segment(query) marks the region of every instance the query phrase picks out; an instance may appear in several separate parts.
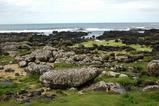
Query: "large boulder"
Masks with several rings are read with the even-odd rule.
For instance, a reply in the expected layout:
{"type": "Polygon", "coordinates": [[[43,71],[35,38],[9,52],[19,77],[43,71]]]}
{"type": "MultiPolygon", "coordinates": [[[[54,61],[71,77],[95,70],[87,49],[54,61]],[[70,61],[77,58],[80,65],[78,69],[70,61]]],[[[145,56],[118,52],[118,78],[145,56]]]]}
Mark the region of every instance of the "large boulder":
{"type": "Polygon", "coordinates": [[[159,60],[154,60],[149,63],[148,64],[148,72],[151,76],[152,75],[158,76],[159,74],[159,60]]]}
{"type": "Polygon", "coordinates": [[[52,67],[48,65],[41,64],[37,64],[32,62],[27,65],[29,66],[25,68],[25,71],[30,74],[36,74],[41,75],[46,72],[52,69],[52,67]]]}
{"type": "Polygon", "coordinates": [[[91,68],[89,67],[87,68],[73,69],[65,71],[64,70],[58,71],[49,71],[43,74],[40,78],[40,80],[44,85],[45,86],[52,88],[64,88],[75,87],[79,87],[88,82],[92,80],[98,76],[99,75],[99,71],[95,68],[91,68]]]}

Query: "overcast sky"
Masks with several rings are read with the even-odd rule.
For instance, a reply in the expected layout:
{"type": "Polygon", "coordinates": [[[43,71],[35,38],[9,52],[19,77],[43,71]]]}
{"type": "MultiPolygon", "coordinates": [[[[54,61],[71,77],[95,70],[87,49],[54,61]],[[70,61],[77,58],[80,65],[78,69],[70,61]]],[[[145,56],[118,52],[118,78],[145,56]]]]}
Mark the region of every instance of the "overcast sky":
{"type": "Polygon", "coordinates": [[[7,24],[28,23],[70,23],[77,22],[75,23],[90,22],[159,22],[159,0],[0,0],[0,24],[7,24]]]}

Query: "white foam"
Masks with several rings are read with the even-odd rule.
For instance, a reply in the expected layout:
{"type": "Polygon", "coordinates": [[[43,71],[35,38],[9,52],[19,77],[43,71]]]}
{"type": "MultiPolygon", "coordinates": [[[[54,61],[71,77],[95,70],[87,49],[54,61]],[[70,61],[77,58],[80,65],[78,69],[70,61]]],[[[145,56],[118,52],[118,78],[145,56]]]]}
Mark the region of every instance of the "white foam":
{"type": "Polygon", "coordinates": [[[46,32],[59,31],[59,32],[64,31],[74,31],[71,29],[50,29],[46,30],[4,30],[0,31],[2,33],[14,32],[18,33],[25,32],[40,32],[38,33],[42,32],[46,32]]]}
{"type": "Polygon", "coordinates": [[[76,29],[49,29],[47,30],[3,30],[1,31],[0,29],[0,33],[30,33],[28,32],[37,33],[42,33],[47,34],[47,35],[52,33],[54,31],[62,32],[63,31],[76,31],[76,29]]]}
{"type": "Polygon", "coordinates": [[[102,31],[100,32],[104,31],[102,32],[107,31],[115,31],[113,30],[120,31],[129,31],[130,29],[131,28],[119,29],[113,29],[109,28],[111,29],[105,28],[88,28],[85,30],[89,32],[93,32],[100,31],[98,32],[102,31]]]}

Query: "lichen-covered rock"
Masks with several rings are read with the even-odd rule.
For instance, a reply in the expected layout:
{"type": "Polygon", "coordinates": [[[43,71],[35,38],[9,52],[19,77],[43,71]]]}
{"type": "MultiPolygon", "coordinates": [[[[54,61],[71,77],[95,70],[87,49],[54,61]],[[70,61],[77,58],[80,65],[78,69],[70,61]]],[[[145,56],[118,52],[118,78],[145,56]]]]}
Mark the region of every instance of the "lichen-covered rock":
{"type": "Polygon", "coordinates": [[[128,78],[128,75],[124,74],[120,74],[119,77],[120,78],[128,78]]]}
{"type": "Polygon", "coordinates": [[[148,64],[148,72],[151,76],[152,75],[158,76],[159,74],[159,60],[154,60],[149,63],[148,64]]]}
{"type": "Polygon", "coordinates": [[[109,77],[117,77],[121,74],[116,72],[110,71],[108,71],[105,75],[109,77]]]}
{"type": "Polygon", "coordinates": [[[50,60],[49,59],[53,57],[52,54],[53,53],[49,50],[34,50],[36,51],[32,52],[32,55],[35,55],[35,58],[40,61],[42,62],[46,62],[50,60]]]}
{"type": "Polygon", "coordinates": [[[30,54],[28,55],[23,56],[24,60],[25,61],[30,62],[34,62],[35,60],[35,56],[30,54]]]}
{"type": "Polygon", "coordinates": [[[56,48],[54,48],[50,46],[46,46],[42,48],[44,49],[42,50],[46,50],[55,51],[58,49],[56,48]]]}
{"type": "Polygon", "coordinates": [[[20,61],[19,63],[19,67],[26,67],[27,66],[27,62],[25,61],[20,61]]]}
{"type": "Polygon", "coordinates": [[[61,88],[74,87],[78,87],[92,80],[98,76],[99,75],[99,71],[95,68],[91,68],[89,67],[87,68],[73,69],[65,71],[64,70],[58,71],[49,71],[43,74],[40,78],[40,80],[44,85],[45,86],[52,88],[61,88]]]}
{"type": "Polygon", "coordinates": [[[123,89],[125,88],[120,85],[121,84],[115,83],[106,83],[103,81],[99,81],[101,82],[98,82],[94,84],[93,84],[90,86],[82,90],[85,91],[93,91],[91,90],[96,91],[101,91],[112,92],[122,94],[127,90],[123,89]]]}
{"type": "Polygon", "coordinates": [[[112,71],[117,72],[126,71],[126,69],[124,65],[122,64],[120,65],[116,65],[110,68],[112,71]]]}
{"type": "Polygon", "coordinates": [[[25,71],[30,74],[35,74],[42,75],[43,73],[48,71],[52,69],[52,67],[48,65],[41,64],[37,64],[32,62],[27,65],[29,66],[25,68],[25,71]]]}
{"type": "Polygon", "coordinates": [[[120,73],[115,72],[111,71],[103,71],[100,76],[101,77],[105,76],[110,77],[119,77],[120,73]]]}
{"type": "Polygon", "coordinates": [[[83,91],[88,91],[92,90],[97,91],[108,91],[108,87],[106,83],[103,81],[99,81],[101,82],[98,82],[94,84],[93,84],[87,88],[84,88],[83,91]]]}
{"type": "Polygon", "coordinates": [[[23,61],[30,62],[34,62],[35,60],[35,56],[33,55],[29,54],[27,55],[19,57],[21,56],[19,56],[15,57],[15,58],[17,62],[23,61]]]}

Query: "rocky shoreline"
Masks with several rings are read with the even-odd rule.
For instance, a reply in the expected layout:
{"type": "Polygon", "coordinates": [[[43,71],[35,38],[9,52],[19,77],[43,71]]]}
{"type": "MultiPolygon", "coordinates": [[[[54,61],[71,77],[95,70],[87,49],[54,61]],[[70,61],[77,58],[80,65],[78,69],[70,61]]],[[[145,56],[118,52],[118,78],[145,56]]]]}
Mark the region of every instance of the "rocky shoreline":
{"type": "Polygon", "coordinates": [[[82,95],[86,93],[91,91],[96,92],[101,91],[99,92],[113,93],[121,95],[133,91],[142,91],[140,92],[152,91],[159,88],[158,78],[159,76],[159,57],[158,53],[159,39],[159,29],[152,29],[148,30],[111,31],[104,32],[104,34],[96,38],[83,38],[89,33],[79,32],[54,32],[48,36],[44,35],[39,35],[36,33],[7,33],[9,34],[0,33],[0,87],[0,101],[8,101],[15,98],[17,102],[22,103],[31,102],[35,99],[45,99],[51,101],[55,98],[62,94],[64,94],[60,92],[74,91],[79,95],[82,95]],[[58,93],[59,88],[61,91],[58,93]],[[143,33],[139,32],[143,31],[143,33]]]}

